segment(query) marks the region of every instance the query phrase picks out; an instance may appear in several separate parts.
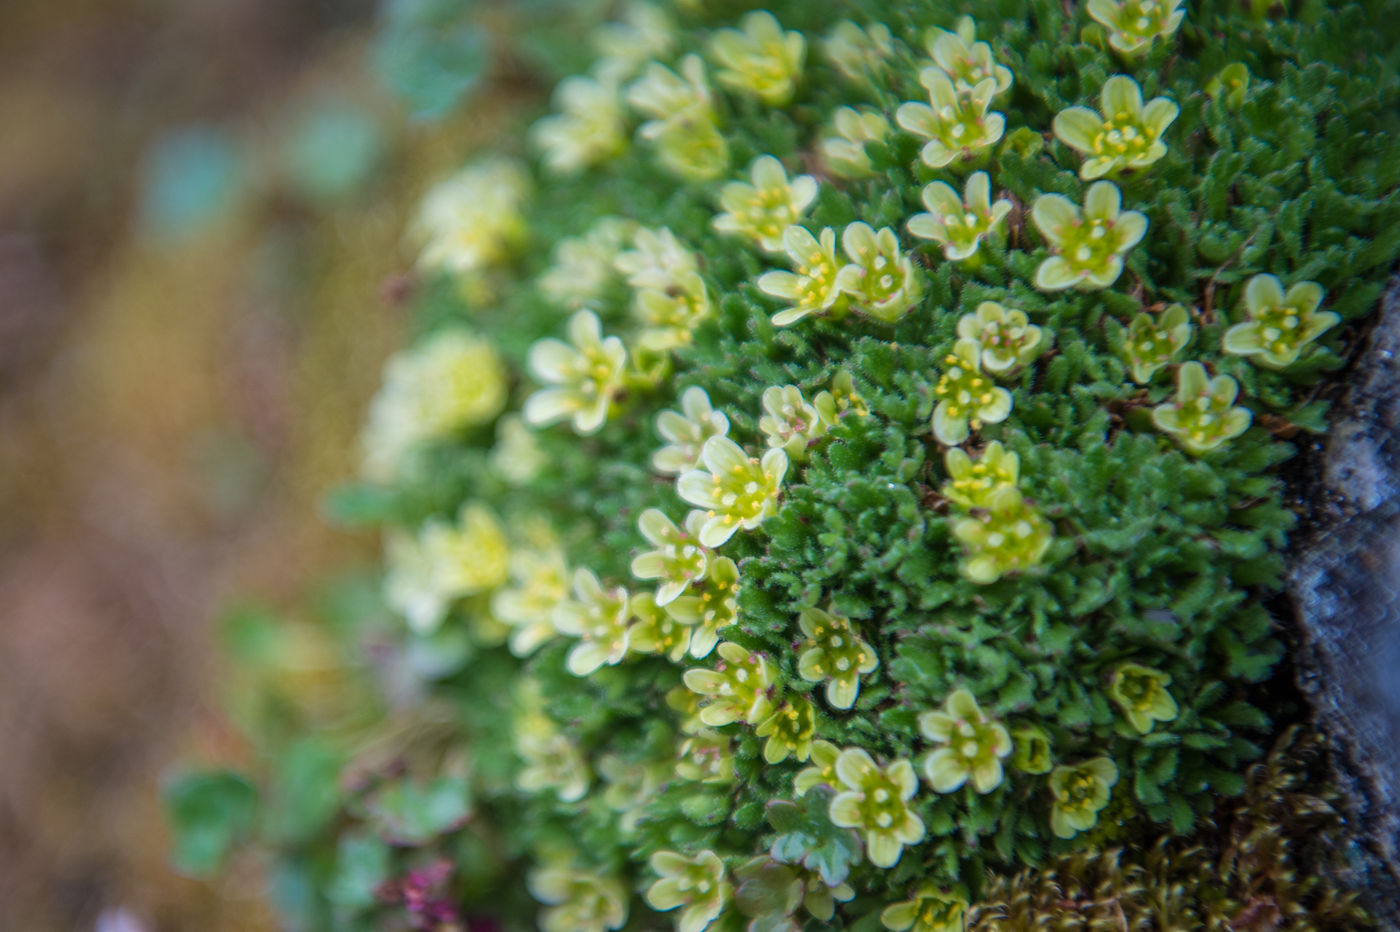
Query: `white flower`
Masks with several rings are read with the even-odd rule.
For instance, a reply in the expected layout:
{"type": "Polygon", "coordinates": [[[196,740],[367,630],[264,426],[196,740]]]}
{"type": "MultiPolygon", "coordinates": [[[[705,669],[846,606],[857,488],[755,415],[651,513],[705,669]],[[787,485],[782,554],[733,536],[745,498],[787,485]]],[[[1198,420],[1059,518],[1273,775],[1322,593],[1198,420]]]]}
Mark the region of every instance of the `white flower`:
{"type": "Polygon", "coordinates": [[[799,388],[793,385],[767,387],[762,394],[763,415],[759,421],[759,429],[766,436],[768,447],[784,449],[790,460],[798,461],[804,459],[809,445],[827,434],[830,425],[821,416],[818,409],[804,399],[799,388]]]}
{"type": "Polygon", "coordinates": [[[694,582],[705,577],[710,552],[698,542],[699,530],[704,518],[704,513],[693,511],[686,516],[683,530],[658,509],[652,508],[644,511],[638,519],[639,530],[653,548],[636,556],[632,561],[631,570],[636,578],[646,580],[660,580],[655,599],[657,606],[665,606],[675,600],[694,582]]]}
{"type": "Polygon", "coordinates": [[[919,79],[929,92],[929,103],[913,102],[902,104],[896,112],[896,122],[905,129],[928,140],[921,152],[922,159],[930,167],[943,168],[957,159],[967,161],[998,142],[1003,135],[1005,120],[1002,114],[989,111],[991,102],[997,91],[997,80],[993,77],[986,78],[965,94],[959,94],[951,78],[940,68],[932,67],[923,70],[919,79]]]}
{"type": "Polygon", "coordinates": [[[616,269],[624,275],[629,285],[635,289],[666,290],[688,275],[698,272],[699,267],[695,252],[681,243],[669,229],[638,228],[633,235],[633,248],[619,253],[614,262],[616,269]]]}
{"type": "Polygon", "coordinates": [[[540,549],[523,549],[512,552],[509,563],[511,585],[494,593],[491,603],[492,614],[511,628],[509,643],[510,652],[518,657],[527,656],[557,633],[553,620],[554,610],[568,598],[570,579],[563,553],[555,545],[540,549]]]}
{"type": "Polygon", "coordinates": [[[581,638],[567,656],[567,668],[576,676],[586,676],[604,665],[617,665],[626,655],[629,647],[630,633],[628,624],[630,596],[623,587],[604,589],[596,575],[585,567],[574,572],[573,585],[575,599],[561,602],[552,613],[555,626],[561,633],[581,638]]]}
{"type": "Polygon", "coordinates": [[[602,338],[598,317],[589,310],[576,312],[569,322],[570,345],[551,338],[536,342],[529,352],[529,368],[538,380],[552,387],[542,388],[530,396],[525,405],[524,416],[527,423],[537,427],[570,418],[575,430],[581,434],[591,434],[600,429],[608,415],[610,406],[623,387],[627,353],[622,341],[616,336],[602,338]]]}
{"type": "Polygon", "coordinates": [[[877,22],[863,28],[847,19],[835,25],[822,41],[822,50],[847,80],[857,83],[868,83],[885,68],[895,51],[892,32],[885,24],[877,22]]]}
{"type": "Polygon", "coordinates": [[[593,33],[591,42],[602,58],[598,68],[603,73],[623,79],[630,77],[649,61],[664,58],[675,44],[675,25],[667,14],[655,4],[635,1],[626,4],[619,20],[601,25],[593,33]]]}

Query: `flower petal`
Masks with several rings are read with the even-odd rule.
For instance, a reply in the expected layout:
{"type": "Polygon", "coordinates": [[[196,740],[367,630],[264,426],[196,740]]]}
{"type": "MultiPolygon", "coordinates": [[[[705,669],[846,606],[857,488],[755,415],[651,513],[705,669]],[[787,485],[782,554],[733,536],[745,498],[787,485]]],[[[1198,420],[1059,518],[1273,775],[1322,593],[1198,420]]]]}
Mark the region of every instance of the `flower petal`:
{"type": "Polygon", "coordinates": [[[1140,86],[1133,78],[1122,75],[1115,75],[1106,81],[1101,91],[1100,102],[1103,115],[1106,120],[1126,117],[1130,119],[1136,119],[1144,106],[1140,86]]]}
{"type": "Polygon", "coordinates": [[[1057,113],[1051,125],[1055,136],[1068,146],[1082,153],[1093,152],[1093,140],[1102,131],[1103,121],[1097,113],[1085,107],[1072,107],[1057,113]]]}
{"type": "Polygon", "coordinates": [[[1256,315],[1265,308],[1281,306],[1285,301],[1285,295],[1279,279],[1269,274],[1260,274],[1253,277],[1246,286],[1245,297],[1245,304],[1251,315],[1256,315]]]}
{"type": "Polygon", "coordinates": [[[1041,234],[1052,244],[1059,244],[1068,230],[1081,220],[1080,210],[1069,199],[1057,194],[1046,194],[1037,198],[1032,207],[1032,217],[1041,234]]]}

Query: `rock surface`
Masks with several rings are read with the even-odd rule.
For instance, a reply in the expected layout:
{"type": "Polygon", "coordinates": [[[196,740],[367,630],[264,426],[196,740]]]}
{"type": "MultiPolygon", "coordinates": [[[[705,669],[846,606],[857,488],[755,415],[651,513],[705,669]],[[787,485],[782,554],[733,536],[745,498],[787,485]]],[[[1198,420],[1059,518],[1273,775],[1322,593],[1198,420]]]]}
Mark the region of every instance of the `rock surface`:
{"type": "Polygon", "coordinates": [[[1297,550],[1290,582],[1303,639],[1299,681],[1334,749],[1337,775],[1357,845],[1357,880],[1371,909],[1387,929],[1400,929],[1400,280],[1398,276],[1387,289],[1370,343],[1352,370],[1349,389],[1337,412],[1336,425],[1319,460],[1318,485],[1308,493],[1318,505],[1314,531],[1297,550]]]}

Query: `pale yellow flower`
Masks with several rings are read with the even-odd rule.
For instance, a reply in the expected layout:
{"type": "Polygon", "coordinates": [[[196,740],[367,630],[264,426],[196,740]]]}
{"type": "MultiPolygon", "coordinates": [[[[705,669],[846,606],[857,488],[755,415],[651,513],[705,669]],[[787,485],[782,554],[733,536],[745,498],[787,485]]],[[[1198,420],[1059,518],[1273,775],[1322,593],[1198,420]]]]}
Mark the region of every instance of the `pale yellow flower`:
{"type": "Polygon", "coordinates": [[[539,119],[530,130],[531,138],[542,152],[545,166],[556,174],[574,174],[619,155],[627,144],[627,128],[617,80],[608,78],[577,75],[563,79],[555,89],[553,100],[557,113],[539,119]]]}
{"type": "Polygon", "coordinates": [[[842,291],[849,295],[854,305],[870,316],[887,323],[893,323],[917,305],[923,293],[923,273],[914,266],[910,257],[902,252],[895,231],[887,226],[877,232],[864,222],[854,222],[847,226],[842,235],[842,248],[849,262],[838,274],[838,283],[842,291]]]}
{"type": "Polygon", "coordinates": [[[740,529],[751,530],[759,526],[765,518],[776,513],[781,484],[788,467],[788,457],[782,449],[769,449],[761,459],[747,456],[743,449],[726,437],[711,436],[701,449],[702,468],[693,469],[680,475],[677,481],[677,492],[683,500],[705,512],[705,519],[700,528],[699,539],[705,547],[719,547],[740,529]]]}
{"type": "Polygon", "coordinates": [[[416,223],[416,231],[423,245],[419,261],[424,268],[448,270],[460,274],[475,274],[508,258],[524,243],[526,231],[522,208],[530,190],[529,177],[522,164],[504,157],[492,156],[480,160],[431,188],[424,197],[416,223]]]}
{"type": "Polygon", "coordinates": [[[627,655],[630,640],[629,611],[630,596],[623,587],[605,589],[591,569],[581,568],[575,571],[573,579],[574,598],[561,602],[552,613],[553,623],[561,633],[580,638],[567,656],[567,668],[576,676],[586,676],[604,665],[616,665],[627,655]]]}
{"type": "Polygon", "coordinates": [[[852,21],[844,20],[835,25],[822,41],[822,50],[847,80],[865,85],[885,70],[895,51],[893,35],[886,24],[875,22],[863,28],[852,21]]]}
{"type": "Polygon", "coordinates": [[[1110,47],[1127,58],[1145,53],[1157,38],[1170,38],[1178,29],[1185,16],[1185,11],[1181,9],[1184,0],[1089,0],[1087,7],[1089,15],[1107,29],[1110,47]]]}
{"type": "Polygon", "coordinates": [[[677,932],[701,932],[721,915],[734,890],[727,880],[724,864],[713,851],[707,849],[690,858],[671,851],[657,851],[650,856],[649,864],[659,878],[646,890],[645,899],[654,910],[667,911],[684,907],[676,923],[677,932]]]}
{"type": "Polygon", "coordinates": [[[681,411],[664,410],[656,418],[656,430],[667,443],[653,455],[652,465],[657,472],[667,475],[679,475],[700,466],[702,447],[711,436],[727,436],[729,425],[727,417],[721,412],[713,409],[708,396],[702,387],[692,385],[681,394],[681,411]]]}
{"type": "Polygon", "coordinates": [[[721,190],[720,201],[723,212],[714,219],[713,226],[720,232],[754,241],[766,252],[782,252],[784,232],[803,216],[816,198],[818,187],[816,180],[810,175],[800,175],[789,179],[780,160],[765,154],[755,159],[750,168],[752,183],[737,181],[726,184],[721,190]]]}
{"type": "Polygon", "coordinates": [[[1013,399],[1009,391],[996,385],[981,370],[982,345],[975,340],[961,338],[955,342],[954,351],[944,359],[945,369],[934,389],[938,401],[932,419],[934,433],[939,442],[949,446],[956,446],[966,441],[971,429],[980,429],[983,424],[1003,422],[1012,409],[1013,399]]]}
{"type": "Polygon", "coordinates": [[[940,68],[930,67],[921,72],[920,81],[929,92],[929,103],[911,102],[902,104],[896,112],[896,122],[906,130],[928,140],[921,152],[922,159],[929,167],[942,168],[959,159],[965,162],[990,149],[1004,134],[1005,120],[1002,114],[990,111],[991,102],[997,91],[997,80],[993,77],[986,78],[965,94],[959,94],[951,78],[940,68]]]}
{"type": "Polygon", "coordinates": [[[918,779],[909,760],[898,759],[881,768],[864,749],[852,748],[843,751],[836,760],[835,769],[839,781],[838,792],[830,802],[829,817],[834,825],[860,830],[865,838],[867,857],[874,866],[885,868],[892,867],[900,860],[903,847],[921,842],[925,836],[924,822],[914,811],[911,802],[918,789],[918,779]]]}
{"type": "Polygon", "coordinates": [[[833,112],[828,128],[819,143],[825,166],[832,175],[844,178],[865,178],[873,173],[873,165],[866,151],[866,142],[882,142],[888,137],[891,127],[884,115],[870,108],[842,107],[833,112]]]}
{"type": "Polygon", "coordinates": [[[774,270],[763,273],[757,281],[758,288],[766,294],[788,302],[791,306],[773,315],[772,321],[775,326],[786,326],[813,314],[838,313],[850,302],[841,287],[839,276],[844,264],[836,258],[836,234],[832,228],[822,229],[819,240],[801,226],[791,226],[784,233],[783,246],[795,271],[774,270]]]}
{"type": "Polygon", "coordinates": [[[420,346],[395,354],[385,366],[383,384],[369,406],[367,422],[360,440],[363,451],[362,472],[367,478],[386,483],[396,481],[413,455],[427,442],[448,436],[460,429],[487,423],[504,409],[507,393],[505,368],[492,344],[461,329],[446,329],[435,334],[420,346]]]}
{"type": "Polygon", "coordinates": [[[1100,98],[1100,113],[1086,107],[1072,107],[1057,113],[1052,124],[1055,135],[1065,144],[1087,156],[1080,169],[1080,178],[1092,180],[1128,169],[1141,169],[1161,159],[1168,150],[1161,137],[1180,112],[1178,106],[1167,97],[1157,97],[1144,106],[1140,85],[1131,77],[1118,75],[1109,78],[1103,86],[1100,98]]]}
{"type": "Polygon", "coordinates": [[[961,196],[948,184],[935,181],[923,188],[922,198],[928,212],[915,215],[907,223],[908,231],[917,237],[936,241],[942,247],[945,257],[954,261],[966,259],[975,254],[982,240],[991,234],[1012,209],[1011,200],[1003,198],[991,203],[989,177],[986,172],[976,172],[969,176],[961,196]]]}
{"type": "Polygon", "coordinates": [[[600,932],[619,929],[627,922],[629,893],[618,879],[597,869],[584,869],[561,865],[549,865],[532,870],[527,876],[527,886],[533,898],[549,907],[541,911],[538,923],[541,932],[600,932]]]}
{"type": "Polygon", "coordinates": [[[925,46],[937,67],[951,78],[958,93],[970,95],[981,82],[989,78],[995,80],[995,94],[999,95],[1010,88],[1013,78],[1010,69],[994,61],[990,45],[984,41],[976,41],[976,24],[972,17],[964,16],[959,19],[954,32],[933,27],[925,35],[925,46]]]}
{"type": "Polygon", "coordinates": [[[806,48],[805,38],[797,31],[784,31],[772,14],[766,11],[755,11],[744,16],[740,22],[740,29],[722,29],[712,36],[707,46],[707,54],[719,66],[715,76],[724,85],[738,92],[752,94],[768,106],[783,106],[790,102],[801,74],[806,48]]]}
{"type": "Polygon", "coordinates": [[[577,310],[593,304],[605,296],[618,278],[614,262],[636,231],[636,223],[616,217],[604,217],[596,222],[584,235],[560,240],[552,252],[550,266],[539,276],[538,285],[546,296],[566,309],[577,310]]]}
{"type": "Polygon", "coordinates": [[[570,344],[551,338],[538,341],[531,347],[528,362],[532,374],[548,387],[539,389],[526,400],[523,417],[531,426],[540,426],[567,419],[571,420],[575,431],[581,434],[591,434],[600,429],[608,416],[611,405],[624,387],[627,352],[621,340],[614,336],[603,338],[597,316],[591,311],[583,310],[575,313],[569,322],[570,344]]]}
{"type": "Polygon", "coordinates": [[[479,502],[467,502],[453,522],[430,518],[414,537],[399,532],[390,536],[387,545],[389,569],[385,582],[385,597],[390,606],[400,613],[414,630],[427,634],[440,626],[450,604],[460,598],[488,591],[503,583],[507,577],[509,549],[504,531],[491,510],[479,502]]]}
{"type": "Polygon", "coordinates": [[[563,553],[556,547],[550,546],[543,549],[520,549],[512,553],[509,566],[511,584],[494,593],[491,603],[492,614],[510,627],[509,650],[517,657],[527,656],[558,633],[553,621],[553,612],[569,597],[570,577],[563,553]]]}

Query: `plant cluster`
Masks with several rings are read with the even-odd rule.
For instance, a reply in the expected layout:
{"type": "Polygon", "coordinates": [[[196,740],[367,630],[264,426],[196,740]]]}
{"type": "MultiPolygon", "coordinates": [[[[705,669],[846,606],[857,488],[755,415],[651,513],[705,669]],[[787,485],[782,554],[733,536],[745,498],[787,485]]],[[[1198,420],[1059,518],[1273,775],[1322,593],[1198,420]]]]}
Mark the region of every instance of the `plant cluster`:
{"type": "MultiPolygon", "coordinates": [[[[405,716],[435,708],[455,753],[347,790],[341,852],[315,870],[385,882],[448,857],[463,914],[520,916],[533,896],[546,932],[644,927],[663,912],[682,930],[825,928],[955,930],[1010,897],[1039,910],[1045,889],[1100,871],[1118,884],[1116,846],[1185,843],[1245,781],[1278,712],[1259,699],[1284,650],[1265,602],[1279,586],[1291,511],[1278,474],[1297,432],[1325,430],[1325,407],[1311,399],[1400,253],[1397,60],[1375,4],[1254,9],[1218,2],[1123,0],[883,4],[854,1],[738,11],[725,4],[628,5],[598,36],[599,59],[560,86],[522,154],[481,156],[426,197],[420,223],[422,338],[392,363],[366,433],[366,486],[341,494],[342,510],[388,528],[386,600],[404,620],[394,637],[413,687],[405,716]],[[411,838],[379,832],[386,808],[414,823],[411,838]]],[[[377,898],[336,902],[338,928],[375,928],[377,898]]],[[[1183,867],[1152,854],[1132,881],[1175,883],[1183,867]]]]}

